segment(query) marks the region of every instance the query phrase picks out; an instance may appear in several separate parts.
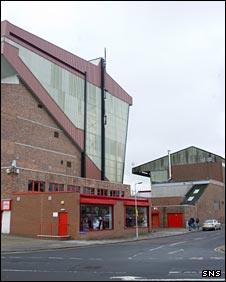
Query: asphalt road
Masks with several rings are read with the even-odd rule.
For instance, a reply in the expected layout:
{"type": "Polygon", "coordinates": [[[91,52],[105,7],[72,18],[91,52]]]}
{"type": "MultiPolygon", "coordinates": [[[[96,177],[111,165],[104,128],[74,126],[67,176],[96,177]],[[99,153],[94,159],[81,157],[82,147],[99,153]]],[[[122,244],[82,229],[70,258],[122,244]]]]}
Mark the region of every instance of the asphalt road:
{"type": "Polygon", "coordinates": [[[142,281],[148,281],[160,279],[172,280],[172,281],[185,279],[197,281],[202,279],[202,270],[221,270],[221,276],[218,275],[217,280],[225,280],[225,254],[214,249],[225,244],[225,233],[223,229],[218,231],[192,232],[177,236],[157,238],[134,242],[120,243],[108,245],[90,246],[78,248],[51,250],[21,253],[5,254],[2,257],[1,272],[1,281],[121,281],[125,280],[142,281]]]}

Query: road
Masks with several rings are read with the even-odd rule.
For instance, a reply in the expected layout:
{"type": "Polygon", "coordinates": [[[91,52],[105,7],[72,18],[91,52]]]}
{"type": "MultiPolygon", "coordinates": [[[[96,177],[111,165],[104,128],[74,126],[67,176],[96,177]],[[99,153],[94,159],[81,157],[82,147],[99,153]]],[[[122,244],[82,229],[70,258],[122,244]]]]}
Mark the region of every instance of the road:
{"type": "Polygon", "coordinates": [[[225,233],[222,229],[218,231],[192,232],[181,235],[161,238],[156,238],[134,242],[129,242],[107,245],[89,246],[78,248],[38,251],[19,253],[11,253],[2,255],[1,278],[2,281],[121,281],[125,280],[142,281],[149,281],[159,279],[167,279],[172,281],[185,279],[197,281],[202,279],[202,270],[221,270],[221,276],[215,279],[224,281],[225,275],[225,254],[214,249],[225,244],[225,233]]]}

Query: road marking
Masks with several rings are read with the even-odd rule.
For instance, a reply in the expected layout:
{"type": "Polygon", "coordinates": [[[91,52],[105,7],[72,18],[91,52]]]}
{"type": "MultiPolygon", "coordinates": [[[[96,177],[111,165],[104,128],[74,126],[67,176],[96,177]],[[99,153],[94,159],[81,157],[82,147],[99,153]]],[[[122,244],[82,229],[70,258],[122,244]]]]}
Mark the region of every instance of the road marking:
{"type": "Polygon", "coordinates": [[[131,276],[119,276],[115,277],[110,277],[110,279],[121,279],[123,281],[140,281],[141,279],[145,279],[143,277],[131,276]]]}
{"type": "Polygon", "coordinates": [[[60,257],[48,257],[48,259],[56,259],[60,260],[64,258],[60,257]]]}
{"type": "Polygon", "coordinates": [[[223,257],[210,257],[210,259],[222,260],[226,259],[223,257]]]}
{"type": "Polygon", "coordinates": [[[175,246],[186,242],[188,241],[181,241],[179,242],[173,243],[168,246],[175,246]]]}
{"type": "Polygon", "coordinates": [[[153,251],[161,248],[164,246],[160,246],[152,249],[149,249],[149,251],[153,251]]]}
{"type": "Polygon", "coordinates": [[[71,257],[68,259],[75,260],[83,260],[83,258],[71,257]]]}
{"type": "Polygon", "coordinates": [[[138,253],[132,256],[133,257],[128,257],[129,261],[130,260],[136,257],[136,256],[144,254],[142,253],[144,252],[139,252],[141,253],[138,253]]]}
{"type": "Polygon", "coordinates": [[[87,260],[95,260],[100,261],[104,259],[100,258],[90,258],[87,260]]]}
{"type": "Polygon", "coordinates": [[[35,270],[25,269],[2,269],[3,272],[35,272],[44,273],[48,273],[57,272],[57,273],[62,272],[69,273],[67,272],[76,273],[79,271],[67,271],[61,270],[63,271],[58,270],[60,271],[56,270],[57,271],[53,270],[39,270],[33,269],[35,270]]]}
{"type": "Polygon", "coordinates": [[[183,252],[185,250],[183,249],[178,249],[180,250],[176,250],[168,253],[169,254],[174,254],[179,252],[183,252]]]}
{"type": "Polygon", "coordinates": [[[172,274],[177,274],[182,272],[179,271],[171,271],[170,270],[169,275],[172,274]]]}
{"type": "Polygon", "coordinates": [[[191,260],[203,260],[203,257],[190,257],[192,258],[188,258],[191,260]]]}
{"type": "Polygon", "coordinates": [[[205,239],[205,237],[197,237],[199,238],[194,238],[194,240],[198,240],[205,239]]]}

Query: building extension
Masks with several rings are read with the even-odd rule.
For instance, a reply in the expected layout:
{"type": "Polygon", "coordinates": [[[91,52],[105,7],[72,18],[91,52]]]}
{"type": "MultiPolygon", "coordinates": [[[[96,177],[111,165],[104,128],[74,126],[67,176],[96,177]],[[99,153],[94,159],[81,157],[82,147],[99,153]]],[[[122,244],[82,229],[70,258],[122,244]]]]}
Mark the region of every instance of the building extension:
{"type": "Polygon", "coordinates": [[[199,218],[201,224],[204,220],[214,218],[224,222],[225,220],[225,159],[220,156],[196,147],[192,146],[179,151],[138,166],[133,168],[132,172],[137,175],[149,177],[151,181],[152,197],[152,227],[185,227],[190,217],[199,218]]]}

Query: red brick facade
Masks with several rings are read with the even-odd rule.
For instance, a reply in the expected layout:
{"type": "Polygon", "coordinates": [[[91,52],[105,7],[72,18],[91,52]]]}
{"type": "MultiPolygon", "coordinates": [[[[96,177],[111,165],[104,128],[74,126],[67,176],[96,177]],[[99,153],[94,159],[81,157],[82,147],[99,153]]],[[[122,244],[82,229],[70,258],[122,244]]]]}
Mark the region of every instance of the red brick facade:
{"type": "MultiPolygon", "coordinates": [[[[1,84],[1,94],[2,98],[1,111],[1,138],[2,142],[1,147],[1,189],[2,199],[12,199],[12,206],[10,228],[10,233],[19,235],[32,236],[43,235],[58,236],[58,218],[53,216],[53,213],[60,212],[62,209],[67,211],[68,215],[68,233],[71,238],[78,239],[121,237],[130,234],[135,234],[135,228],[125,228],[125,205],[129,203],[130,205],[134,206],[134,199],[130,199],[130,186],[126,185],[91,179],[81,177],[81,152],[52,117],[43,104],[41,107],[39,102],[25,86],[21,84],[1,84]],[[110,199],[114,199],[113,212],[113,228],[110,230],[94,231],[83,234],[79,232],[80,216],[80,194],[89,193],[95,197],[99,197],[105,200],[105,205],[108,205],[110,199]],[[45,192],[28,192],[28,182],[32,180],[45,182],[45,192]],[[49,192],[49,183],[54,183],[63,184],[65,192],[49,192]],[[10,167],[12,160],[16,160],[16,164],[19,169],[19,174],[9,174],[5,171],[10,167]],[[69,185],[81,192],[66,192],[69,185]],[[107,193],[107,197],[103,197],[102,193],[107,193]],[[57,137],[54,136],[57,131],[57,137]]],[[[140,232],[146,232],[150,231],[150,223],[148,227],[140,228],[140,232]]],[[[149,208],[151,204],[147,199],[146,206],[150,214],[149,208]]]]}
{"type": "Polygon", "coordinates": [[[213,162],[215,163],[209,162],[211,163],[199,163],[195,164],[177,165],[173,165],[172,168],[172,180],[175,181],[180,181],[199,180],[206,180],[213,179],[222,182],[224,182],[224,169],[221,162],[213,162]]]}

